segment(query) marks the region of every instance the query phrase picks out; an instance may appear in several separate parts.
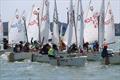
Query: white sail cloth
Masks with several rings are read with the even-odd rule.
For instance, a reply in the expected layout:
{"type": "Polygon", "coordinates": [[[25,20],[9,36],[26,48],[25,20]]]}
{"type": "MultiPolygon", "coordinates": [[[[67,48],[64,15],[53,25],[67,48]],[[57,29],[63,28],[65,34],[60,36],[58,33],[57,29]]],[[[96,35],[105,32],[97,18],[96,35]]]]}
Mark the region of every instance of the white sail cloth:
{"type": "Polygon", "coordinates": [[[43,42],[44,43],[48,43],[48,41],[50,29],[49,15],[49,4],[48,0],[43,0],[43,5],[42,9],[41,20],[40,28],[41,36],[40,34],[41,39],[43,42]]]}
{"type": "Polygon", "coordinates": [[[9,38],[8,41],[9,39],[9,44],[19,43],[21,41],[25,42],[26,41],[25,28],[24,23],[21,16],[19,15],[18,10],[16,10],[16,14],[14,18],[13,22],[9,23],[9,31],[8,29],[9,33],[8,31],[9,37],[9,38]]]}
{"type": "Polygon", "coordinates": [[[108,43],[116,42],[115,41],[115,29],[114,22],[113,15],[110,3],[109,1],[108,6],[105,18],[105,38],[108,43]]]}
{"type": "Polygon", "coordinates": [[[38,41],[39,39],[39,32],[38,19],[39,8],[33,5],[32,9],[32,13],[29,21],[28,24],[27,29],[28,39],[29,43],[33,37],[33,41],[36,40],[38,41]]]}
{"type": "Polygon", "coordinates": [[[79,47],[83,48],[83,44],[84,36],[84,24],[83,11],[82,4],[81,0],[78,0],[77,11],[77,15],[76,24],[77,38],[78,47],[81,46],[79,47]]]}
{"type": "Polygon", "coordinates": [[[84,24],[85,22],[84,35],[84,42],[87,42],[92,43],[97,40],[98,42],[98,19],[99,13],[93,9],[93,6],[90,6],[88,12],[87,11],[87,16],[85,16],[85,20],[84,24]]]}
{"type": "Polygon", "coordinates": [[[74,12],[72,0],[70,0],[70,4],[69,17],[69,21],[66,32],[65,33],[63,40],[65,44],[69,47],[71,46],[69,45],[73,45],[71,44],[76,43],[75,31],[74,20],[74,12]]]}
{"type": "Polygon", "coordinates": [[[59,23],[58,18],[58,14],[57,7],[56,0],[54,1],[55,3],[54,4],[54,8],[53,21],[53,29],[52,42],[58,45],[59,45],[59,27],[58,23],[59,25],[58,21],[59,23]]]}

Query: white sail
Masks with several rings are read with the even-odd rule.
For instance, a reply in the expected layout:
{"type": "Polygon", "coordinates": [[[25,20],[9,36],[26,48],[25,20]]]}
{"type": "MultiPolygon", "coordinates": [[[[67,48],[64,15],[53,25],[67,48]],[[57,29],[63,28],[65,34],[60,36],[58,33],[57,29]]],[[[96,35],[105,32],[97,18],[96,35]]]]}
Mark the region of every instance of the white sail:
{"type": "Polygon", "coordinates": [[[81,0],[78,0],[77,11],[77,18],[76,23],[77,35],[78,47],[79,45],[82,49],[83,48],[83,44],[84,36],[84,25],[83,12],[82,4],[81,0]]]}
{"type": "Polygon", "coordinates": [[[105,2],[106,1],[102,0],[101,11],[100,11],[99,24],[98,33],[99,31],[98,36],[99,42],[99,46],[101,49],[104,41],[104,37],[105,27],[104,21],[105,19],[104,14],[105,16],[105,2]]]}
{"type": "Polygon", "coordinates": [[[22,20],[21,15],[20,17],[19,13],[17,9],[16,12],[15,17],[13,21],[9,26],[9,33],[8,31],[9,37],[9,44],[19,43],[21,41],[25,42],[26,41],[25,34],[25,29],[24,22],[22,20]]]}
{"type": "Polygon", "coordinates": [[[38,42],[39,38],[39,32],[38,19],[39,8],[34,5],[33,5],[32,9],[32,13],[30,19],[28,23],[27,29],[28,37],[28,41],[30,42],[33,37],[33,40],[37,40],[38,42]]]}
{"type": "Polygon", "coordinates": [[[3,25],[1,17],[1,14],[0,16],[0,50],[3,50],[3,25]]]}
{"type": "Polygon", "coordinates": [[[40,34],[41,40],[44,40],[44,43],[47,43],[48,41],[50,29],[49,15],[49,4],[48,0],[43,0],[43,5],[42,10],[41,21],[40,28],[41,36],[40,34]]]}
{"type": "Polygon", "coordinates": [[[108,43],[116,42],[115,41],[115,29],[114,22],[113,15],[110,3],[110,2],[109,0],[108,5],[105,18],[105,38],[108,43]]]}
{"type": "Polygon", "coordinates": [[[65,44],[69,47],[71,44],[76,43],[75,30],[74,21],[74,17],[73,10],[74,12],[73,7],[73,5],[72,0],[70,0],[70,4],[69,17],[69,21],[66,32],[65,31],[64,39],[63,40],[65,44]]]}
{"type": "Polygon", "coordinates": [[[61,24],[60,31],[60,38],[64,37],[63,36],[63,24],[61,24]]]}
{"type": "Polygon", "coordinates": [[[22,26],[21,27],[21,31],[20,36],[24,39],[21,41],[27,42],[26,29],[25,31],[26,26],[24,20],[22,19],[25,19],[25,12],[24,10],[20,18],[20,19],[22,26]]]}
{"type": "Polygon", "coordinates": [[[58,16],[57,7],[56,0],[54,1],[55,3],[54,4],[54,8],[53,21],[53,32],[52,39],[52,43],[54,43],[58,45],[59,43],[59,27],[58,23],[59,25],[58,20],[58,16]]]}
{"type": "Polygon", "coordinates": [[[84,21],[85,25],[84,32],[84,42],[87,42],[92,43],[97,40],[98,42],[98,17],[99,15],[97,11],[96,12],[92,5],[90,5],[88,10],[86,14],[88,15],[86,17],[85,15],[85,20],[84,21]]]}

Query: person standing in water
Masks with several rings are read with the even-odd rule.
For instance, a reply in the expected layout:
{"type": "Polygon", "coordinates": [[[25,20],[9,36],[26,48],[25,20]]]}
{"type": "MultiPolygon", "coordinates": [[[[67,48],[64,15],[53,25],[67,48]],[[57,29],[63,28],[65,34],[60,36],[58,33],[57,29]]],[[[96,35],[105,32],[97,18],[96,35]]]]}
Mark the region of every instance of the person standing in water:
{"type": "Polygon", "coordinates": [[[110,63],[109,58],[109,54],[107,48],[109,47],[105,46],[104,46],[101,56],[102,56],[104,64],[107,65],[111,64],[110,63]]]}

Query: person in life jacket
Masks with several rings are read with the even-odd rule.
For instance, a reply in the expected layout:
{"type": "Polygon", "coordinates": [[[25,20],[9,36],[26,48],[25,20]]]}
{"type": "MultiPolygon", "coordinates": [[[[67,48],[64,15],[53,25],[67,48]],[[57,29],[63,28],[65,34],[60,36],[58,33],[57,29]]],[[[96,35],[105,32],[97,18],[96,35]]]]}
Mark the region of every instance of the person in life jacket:
{"type": "Polygon", "coordinates": [[[43,44],[43,47],[40,51],[39,53],[43,55],[47,55],[46,54],[48,55],[48,52],[51,47],[49,44],[45,44],[44,46],[43,44]]]}
{"type": "Polygon", "coordinates": [[[57,45],[53,44],[52,46],[53,47],[49,49],[48,53],[48,57],[55,58],[56,58],[56,53],[57,55],[58,51],[57,45]]]}
{"type": "Polygon", "coordinates": [[[107,46],[104,46],[103,50],[101,54],[101,56],[103,59],[105,65],[106,65],[110,64],[109,58],[109,54],[107,50],[107,46]]]}

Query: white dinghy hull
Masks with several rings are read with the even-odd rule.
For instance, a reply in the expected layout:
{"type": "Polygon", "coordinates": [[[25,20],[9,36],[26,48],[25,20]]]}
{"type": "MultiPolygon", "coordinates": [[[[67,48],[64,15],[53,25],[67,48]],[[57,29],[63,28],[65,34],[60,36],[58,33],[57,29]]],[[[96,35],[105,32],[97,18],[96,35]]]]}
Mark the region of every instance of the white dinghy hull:
{"type": "Polygon", "coordinates": [[[79,57],[74,57],[60,58],[59,60],[57,59],[50,59],[50,64],[52,65],[65,66],[85,66],[85,64],[87,60],[87,56],[77,56],[79,57]]]}
{"type": "Polygon", "coordinates": [[[14,53],[10,52],[10,54],[8,56],[8,61],[12,62],[17,61],[21,61],[27,59],[31,59],[33,53],[29,52],[14,53]]]}
{"type": "Polygon", "coordinates": [[[90,61],[100,61],[102,58],[100,53],[98,52],[96,53],[87,53],[87,60],[90,61]]]}
{"type": "Polygon", "coordinates": [[[120,53],[113,53],[115,54],[111,57],[110,58],[110,64],[120,64],[120,53]]]}
{"type": "Polygon", "coordinates": [[[32,56],[31,61],[34,62],[38,62],[49,63],[49,59],[48,55],[36,54],[32,54],[32,56]]]}

